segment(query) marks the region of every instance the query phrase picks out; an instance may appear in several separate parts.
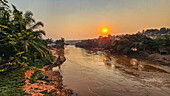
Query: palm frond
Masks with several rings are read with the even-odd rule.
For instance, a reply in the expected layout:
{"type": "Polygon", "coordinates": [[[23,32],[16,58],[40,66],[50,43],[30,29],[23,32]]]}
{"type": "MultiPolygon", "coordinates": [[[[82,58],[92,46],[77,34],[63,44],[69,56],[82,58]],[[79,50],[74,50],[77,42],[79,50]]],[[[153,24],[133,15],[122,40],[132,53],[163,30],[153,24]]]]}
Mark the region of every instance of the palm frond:
{"type": "Polygon", "coordinates": [[[35,35],[43,35],[41,34],[46,35],[45,31],[42,30],[31,32],[35,35]]]}
{"type": "Polygon", "coordinates": [[[41,22],[37,22],[36,24],[31,27],[31,29],[35,29],[41,26],[43,27],[45,25],[41,22]]]}
{"type": "Polygon", "coordinates": [[[36,21],[32,18],[33,14],[31,11],[27,11],[24,15],[25,25],[29,25],[30,26],[32,22],[34,22],[36,21]]]}
{"type": "Polygon", "coordinates": [[[14,10],[14,12],[19,12],[17,8],[12,4],[12,6],[14,10]]]}
{"type": "Polygon", "coordinates": [[[45,52],[34,43],[32,42],[28,42],[31,47],[32,45],[32,49],[33,48],[40,54],[42,59],[45,60],[46,59],[46,55],[45,52]]]}

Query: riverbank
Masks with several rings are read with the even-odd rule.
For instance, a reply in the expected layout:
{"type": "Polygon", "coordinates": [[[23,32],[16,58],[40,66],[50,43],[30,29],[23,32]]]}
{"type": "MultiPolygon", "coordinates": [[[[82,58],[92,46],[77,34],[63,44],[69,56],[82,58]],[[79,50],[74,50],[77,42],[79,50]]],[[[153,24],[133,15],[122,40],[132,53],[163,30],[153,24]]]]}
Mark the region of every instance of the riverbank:
{"type": "Polygon", "coordinates": [[[45,96],[43,95],[52,96],[72,96],[72,94],[73,92],[69,89],[64,88],[63,83],[62,76],[59,71],[52,71],[52,68],[60,65],[65,61],[64,52],[64,50],[60,50],[52,48],[54,49],[52,50],[51,50],[56,59],[54,60],[53,64],[44,64],[42,61],[42,64],[34,64],[31,66],[29,66],[26,68],[17,69],[6,72],[1,73],[0,76],[0,96],[22,96],[26,95],[39,96],[45,96]]]}
{"type": "Polygon", "coordinates": [[[127,55],[134,58],[146,60],[151,61],[158,63],[162,65],[170,66],[170,55],[163,55],[156,53],[152,53],[154,54],[148,54],[143,56],[141,55],[135,55],[137,54],[133,55],[135,54],[127,55]]]}
{"type": "Polygon", "coordinates": [[[42,96],[46,95],[59,96],[72,96],[73,92],[69,89],[65,89],[63,85],[62,78],[62,77],[59,71],[53,71],[52,68],[56,66],[60,66],[65,60],[65,58],[63,54],[61,53],[64,53],[63,50],[60,50],[53,48],[52,52],[53,54],[56,58],[53,63],[52,65],[48,65],[43,67],[42,69],[38,69],[34,68],[34,67],[29,70],[28,69],[25,73],[26,82],[25,80],[25,85],[23,87],[23,91],[24,89],[25,93],[30,94],[33,96],[42,96]],[[31,81],[35,80],[34,81],[34,82],[31,81]]]}
{"type": "MultiPolygon", "coordinates": [[[[133,58],[135,58],[145,60],[152,61],[156,63],[158,63],[162,65],[170,66],[170,55],[169,54],[167,55],[162,55],[158,53],[148,54],[139,55],[136,53],[137,54],[133,53],[135,54],[131,54],[125,55],[133,58]]],[[[86,50],[96,51],[100,51],[105,52],[111,54],[119,54],[117,53],[112,53],[108,50],[105,50],[101,48],[90,48],[92,49],[88,49],[86,50]]]]}

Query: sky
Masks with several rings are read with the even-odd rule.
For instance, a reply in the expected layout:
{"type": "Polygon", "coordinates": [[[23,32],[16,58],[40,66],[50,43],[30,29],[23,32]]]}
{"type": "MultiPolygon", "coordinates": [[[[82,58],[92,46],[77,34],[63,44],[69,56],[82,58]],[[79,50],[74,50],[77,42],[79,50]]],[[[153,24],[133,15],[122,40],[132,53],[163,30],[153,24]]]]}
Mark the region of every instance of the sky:
{"type": "Polygon", "coordinates": [[[46,31],[46,36],[43,38],[53,38],[54,40],[59,39],[62,37],[66,39],[67,40],[72,40],[96,38],[103,34],[101,34],[101,28],[106,27],[110,28],[110,34],[112,35],[129,34],[135,33],[144,29],[157,28],[166,27],[170,28],[170,0],[7,0],[12,4],[13,4],[20,10],[24,12],[28,11],[32,11],[37,22],[38,21],[42,21],[44,24],[44,28],[41,28],[46,31]]]}

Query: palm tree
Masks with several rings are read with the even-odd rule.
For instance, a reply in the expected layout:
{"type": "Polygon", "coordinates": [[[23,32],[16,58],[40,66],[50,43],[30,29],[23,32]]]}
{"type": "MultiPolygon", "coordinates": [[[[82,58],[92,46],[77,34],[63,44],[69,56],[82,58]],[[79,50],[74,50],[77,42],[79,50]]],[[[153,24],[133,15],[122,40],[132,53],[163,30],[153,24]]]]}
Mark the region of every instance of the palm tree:
{"type": "Polygon", "coordinates": [[[0,54],[0,59],[3,59],[1,63],[0,68],[4,67],[5,66],[6,68],[10,66],[8,64],[11,64],[11,62],[15,64],[21,65],[31,63],[37,58],[45,60],[51,60],[52,56],[51,52],[45,44],[45,42],[42,38],[42,35],[45,35],[45,33],[43,30],[39,30],[40,25],[41,26],[43,27],[43,23],[41,22],[34,22],[36,21],[32,18],[33,14],[33,13],[29,11],[24,14],[18,10],[17,9],[14,5],[12,5],[13,9],[14,9],[12,13],[8,10],[4,9],[1,16],[0,17],[0,54]]]}
{"type": "MultiPolygon", "coordinates": [[[[38,53],[41,57],[44,60],[48,58],[48,59],[50,58],[48,54],[50,54],[50,57],[51,55],[52,57],[51,52],[47,47],[47,46],[44,45],[44,41],[42,39],[42,35],[45,35],[45,32],[42,30],[37,30],[37,27],[38,29],[41,25],[42,27],[44,26],[42,22],[34,22],[36,21],[32,18],[33,14],[32,12],[28,11],[23,15],[25,16],[20,16],[21,14],[21,12],[20,12],[16,9],[14,5],[13,4],[14,11],[13,11],[15,15],[17,12],[16,18],[19,17],[18,21],[19,20],[20,20],[21,28],[19,30],[25,34],[22,35],[26,38],[24,38],[25,52],[30,54],[33,53],[33,54],[38,53]]],[[[32,57],[36,57],[34,56],[29,56],[32,57]]]]}

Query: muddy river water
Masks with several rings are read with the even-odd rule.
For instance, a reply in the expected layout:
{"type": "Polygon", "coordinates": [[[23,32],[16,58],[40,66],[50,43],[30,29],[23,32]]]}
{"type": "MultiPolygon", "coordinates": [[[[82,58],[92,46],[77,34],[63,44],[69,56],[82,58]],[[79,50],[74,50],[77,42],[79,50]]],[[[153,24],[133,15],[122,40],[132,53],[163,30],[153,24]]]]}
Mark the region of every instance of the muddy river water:
{"type": "Polygon", "coordinates": [[[73,46],[70,45],[66,47],[65,52],[66,62],[60,67],[62,67],[60,71],[63,77],[63,81],[66,88],[70,88],[71,89],[80,96],[170,96],[170,67],[161,65],[156,63],[145,60],[139,60],[134,58],[130,58],[126,56],[118,55],[113,55],[105,54],[108,52],[93,51],[89,51],[81,48],[77,48],[73,46]]]}

